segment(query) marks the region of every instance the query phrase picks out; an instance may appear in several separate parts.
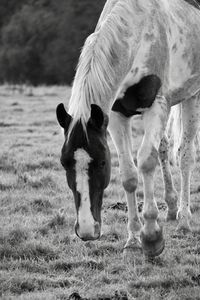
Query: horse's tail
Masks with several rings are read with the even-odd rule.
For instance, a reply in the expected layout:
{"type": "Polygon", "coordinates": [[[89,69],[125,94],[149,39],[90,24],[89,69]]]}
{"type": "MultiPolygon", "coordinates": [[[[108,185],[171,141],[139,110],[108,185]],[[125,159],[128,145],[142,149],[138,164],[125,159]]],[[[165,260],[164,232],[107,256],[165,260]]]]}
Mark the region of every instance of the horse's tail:
{"type": "MultiPolygon", "coordinates": [[[[168,122],[166,132],[167,130],[167,136],[168,136],[171,149],[171,160],[173,164],[178,165],[179,163],[179,158],[182,134],[182,129],[183,131],[182,124],[182,106],[181,104],[177,104],[171,108],[171,110],[168,122]]],[[[200,155],[199,150],[200,152],[200,132],[198,129],[194,142],[195,147],[197,156],[199,157],[200,155]]]]}
{"type": "Polygon", "coordinates": [[[168,122],[166,132],[167,130],[167,136],[168,136],[171,149],[171,158],[172,162],[176,165],[178,164],[179,153],[180,143],[181,145],[182,127],[182,108],[181,104],[177,104],[171,108],[171,110],[168,122]]]}

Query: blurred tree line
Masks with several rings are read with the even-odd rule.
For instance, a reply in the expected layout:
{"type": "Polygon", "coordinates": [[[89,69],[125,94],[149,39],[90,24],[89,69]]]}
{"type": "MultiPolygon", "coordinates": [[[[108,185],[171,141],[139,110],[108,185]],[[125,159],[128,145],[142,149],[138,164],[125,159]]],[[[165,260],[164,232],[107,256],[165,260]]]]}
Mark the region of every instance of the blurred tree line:
{"type": "Polygon", "coordinates": [[[85,39],[94,29],[106,0],[23,0],[0,0],[0,82],[19,83],[26,83],[36,85],[43,83],[50,84],[70,84],[72,81],[80,52],[85,39]]]}
{"type": "MultiPolygon", "coordinates": [[[[73,79],[80,51],[86,37],[94,30],[95,26],[106,0],[9,0],[0,0],[0,83],[6,82],[14,84],[17,83],[26,83],[36,85],[43,83],[50,84],[70,84],[73,79]]],[[[200,0],[184,0],[194,5],[200,0]]]]}

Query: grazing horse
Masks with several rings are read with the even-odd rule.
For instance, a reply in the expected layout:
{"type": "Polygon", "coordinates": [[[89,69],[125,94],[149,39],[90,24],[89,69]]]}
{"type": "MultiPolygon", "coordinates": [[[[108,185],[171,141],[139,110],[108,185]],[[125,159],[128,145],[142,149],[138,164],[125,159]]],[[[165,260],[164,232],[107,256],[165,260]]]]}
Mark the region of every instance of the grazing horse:
{"type": "Polygon", "coordinates": [[[65,140],[61,156],[61,162],[66,171],[68,184],[74,195],[77,217],[75,232],[83,241],[99,239],[101,232],[101,210],[103,193],[110,180],[110,155],[107,143],[107,128],[111,136],[118,154],[121,178],[128,204],[128,239],[124,248],[132,249],[142,246],[145,256],[157,256],[164,250],[164,240],[161,227],[158,222],[158,210],[154,194],[154,173],[159,160],[161,164],[165,186],[165,200],[168,207],[167,220],[179,218],[180,227],[189,228],[190,208],[190,181],[191,169],[194,162],[193,143],[199,124],[200,104],[200,10],[182,0],[107,0],[94,33],[87,38],[80,57],[72,89],[68,112],[67,113],[62,103],[57,106],[57,118],[60,125],[64,128],[65,140]],[[165,132],[170,110],[173,105],[178,105],[182,114],[182,133],[180,149],[181,191],[179,209],[177,205],[177,194],[172,181],[167,153],[168,143],[165,132]],[[136,114],[142,114],[144,137],[137,156],[137,169],[132,156],[131,117],[136,114]],[[142,173],[144,192],[143,224],[139,218],[136,197],[136,190],[138,182],[138,170],[142,173]]]}

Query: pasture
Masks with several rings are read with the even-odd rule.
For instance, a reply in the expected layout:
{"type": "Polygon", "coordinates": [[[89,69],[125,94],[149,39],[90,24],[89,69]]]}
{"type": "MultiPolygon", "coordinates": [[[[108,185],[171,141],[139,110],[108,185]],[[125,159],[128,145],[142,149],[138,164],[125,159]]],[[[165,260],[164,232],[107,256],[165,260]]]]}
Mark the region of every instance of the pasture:
{"type": "MultiPolygon", "coordinates": [[[[72,195],[66,184],[65,172],[59,161],[63,137],[56,120],[55,111],[57,104],[63,101],[67,104],[70,94],[70,88],[61,87],[57,88],[36,88],[30,93],[27,89],[22,94],[5,86],[0,88],[0,299],[12,299],[34,300],[49,299],[75,299],[72,295],[75,291],[84,299],[123,299],[156,300],[162,299],[173,300],[196,300],[200,298],[200,164],[198,160],[192,177],[191,192],[192,211],[194,216],[193,232],[176,232],[177,222],[165,223],[166,205],[163,200],[163,186],[160,168],[157,168],[155,183],[161,224],[163,224],[166,243],[164,253],[153,260],[148,260],[139,252],[134,255],[131,261],[123,261],[123,249],[127,236],[127,209],[123,190],[120,183],[117,156],[113,145],[109,138],[109,143],[112,155],[112,174],[111,181],[105,192],[102,215],[103,221],[103,235],[99,241],[85,243],[78,239],[74,234],[75,210],[72,195]]],[[[142,183],[141,179],[138,190],[138,205],[141,212],[143,201],[142,183]]],[[[176,189],[180,191],[179,175],[177,169],[173,167],[176,189]]],[[[133,135],[141,133],[140,129],[133,127],[133,135]]]]}

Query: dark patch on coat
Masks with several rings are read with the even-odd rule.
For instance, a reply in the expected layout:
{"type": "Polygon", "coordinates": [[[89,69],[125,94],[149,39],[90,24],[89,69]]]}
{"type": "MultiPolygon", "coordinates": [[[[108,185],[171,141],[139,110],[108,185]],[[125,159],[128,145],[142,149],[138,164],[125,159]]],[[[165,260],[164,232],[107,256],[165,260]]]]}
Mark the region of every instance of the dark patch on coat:
{"type": "Polygon", "coordinates": [[[137,114],[141,114],[141,112],[137,111],[137,110],[141,108],[142,109],[151,107],[161,86],[161,82],[160,78],[156,75],[149,75],[144,77],[137,83],[127,89],[123,97],[124,98],[117,99],[114,103],[112,109],[114,111],[122,113],[125,117],[130,117],[137,114]]]}
{"type": "Polygon", "coordinates": [[[200,9],[200,5],[199,1],[195,0],[183,0],[186,2],[198,9],[200,9]]]}

